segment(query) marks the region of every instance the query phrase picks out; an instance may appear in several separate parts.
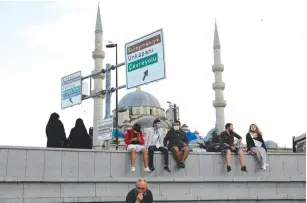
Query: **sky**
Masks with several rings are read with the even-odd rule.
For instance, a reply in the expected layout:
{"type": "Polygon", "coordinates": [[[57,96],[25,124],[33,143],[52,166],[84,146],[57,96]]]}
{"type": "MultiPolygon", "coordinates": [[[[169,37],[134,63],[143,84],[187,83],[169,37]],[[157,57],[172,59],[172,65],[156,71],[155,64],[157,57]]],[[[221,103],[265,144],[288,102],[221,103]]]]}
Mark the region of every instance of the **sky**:
{"type": "MultiPolygon", "coordinates": [[[[176,103],[180,108],[180,121],[188,125],[191,130],[197,130],[205,135],[215,126],[214,92],[212,85],[215,76],[212,71],[214,24],[216,18],[221,46],[221,60],[224,65],[223,80],[226,85],[224,97],[227,102],[225,110],[225,122],[233,122],[235,131],[245,138],[249,125],[254,122],[259,126],[266,140],[272,140],[282,147],[291,147],[292,136],[299,136],[307,131],[307,89],[306,78],[307,17],[304,0],[275,0],[269,1],[223,0],[155,1],[133,0],[99,0],[103,30],[103,42],[105,46],[109,40],[118,43],[118,62],[125,62],[124,44],[162,28],[163,28],[165,53],[166,79],[140,87],[158,98],[162,108],[168,109],[167,100],[176,103]]],[[[58,1],[0,1],[0,83],[2,95],[0,100],[1,126],[0,145],[29,146],[46,147],[45,128],[51,113],[58,112],[68,135],[77,118],[82,118],[88,128],[93,125],[93,99],[84,100],[81,105],[61,110],[61,77],[81,70],[83,76],[90,74],[94,67],[94,61],[91,56],[94,46],[94,32],[98,0],[62,0],[58,1]]],[[[104,63],[115,64],[115,49],[104,49],[106,55],[104,63]]],[[[125,84],[125,69],[123,65],[119,70],[119,85],[125,84]]],[[[134,90],[121,89],[119,93],[119,99],[134,90]]],[[[115,95],[112,95],[112,109],[115,109],[115,95]]],[[[112,86],[115,87],[115,73],[112,77],[112,86]]]]}

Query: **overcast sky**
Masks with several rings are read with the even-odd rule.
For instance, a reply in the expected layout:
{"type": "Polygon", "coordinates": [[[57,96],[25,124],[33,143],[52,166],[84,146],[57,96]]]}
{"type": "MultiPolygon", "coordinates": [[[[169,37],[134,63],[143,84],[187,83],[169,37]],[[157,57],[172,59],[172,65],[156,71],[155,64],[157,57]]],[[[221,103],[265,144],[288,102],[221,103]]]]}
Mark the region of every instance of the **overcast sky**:
{"type": "MultiPolygon", "coordinates": [[[[225,121],[233,123],[236,132],[244,137],[251,123],[258,124],[264,135],[264,140],[273,140],[281,146],[291,147],[291,138],[306,133],[307,125],[306,59],[307,36],[307,14],[304,0],[248,1],[189,0],[189,1],[100,0],[104,45],[110,39],[118,44],[119,62],[124,62],[124,44],[161,28],[164,30],[165,53],[167,79],[144,86],[142,90],[147,91],[157,97],[162,107],[167,109],[167,101],[173,102],[180,106],[180,120],[191,128],[205,134],[215,125],[215,110],[212,104],[214,93],[212,86],[214,75],[212,71],[213,59],[213,45],[214,21],[217,20],[221,46],[222,61],[224,65],[223,80],[226,84],[224,94],[227,104],[225,111],[225,121]]],[[[78,106],[61,110],[61,77],[81,70],[83,75],[88,75],[94,68],[94,62],[91,56],[94,46],[94,32],[98,0],[82,0],[64,1],[13,1],[0,1],[0,72],[1,98],[0,102],[1,126],[0,145],[35,146],[46,146],[45,128],[51,112],[58,112],[68,135],[77,118],[82,118],[88,128],[93,125],[93,100],[87,100],[78,106]]],[[[115,50],[105,48],[106,56],[104,62],[115,63],[115,50]]],[[[125,67],[120,67],[119,85],[125,84],[125,67]]],[[[134,91],[119,90],[119,99],[129,92],[134,91]]],[[[112,98],[112,109],[115,108],[115,94],[112,98]]],[[[115,73],[112,77],[113,87],[115,83],[115,73]]]]}

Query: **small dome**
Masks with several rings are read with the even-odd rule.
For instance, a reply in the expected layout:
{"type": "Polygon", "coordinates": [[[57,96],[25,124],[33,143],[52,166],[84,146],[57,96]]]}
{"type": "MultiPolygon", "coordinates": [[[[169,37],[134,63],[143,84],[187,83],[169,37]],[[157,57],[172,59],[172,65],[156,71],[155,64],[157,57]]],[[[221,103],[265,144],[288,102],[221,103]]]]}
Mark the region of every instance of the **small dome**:
{"type": "Polygon", "coordinates": [[[156,107],[161,108],[160,104],[156,97],[155,97],[151,94],[147,92],[138,89],[135,91],[127,94],[119,101],[118,106],[118,108],[123,108],[134,107],[143,106],[156,107]]]}
{"type": "Polygon", "coordinates": [[[265,144],[267,148],[278,148],[277,142],[276,144],[274,141],[268,140],[269,141],[265,141],[265,144]]]}
{"type": "MultiPolygon", "coordinates": [[[[150,117],[146,118],[142,118],[138,121],[136,123],[140,124],[141,128],[148,128],[153,126],[153,123],[156,118],[150,117]]],[[[161,126],[163,128],[168,128],[168,126],[164,121],[160,120],[161,126]]]]}

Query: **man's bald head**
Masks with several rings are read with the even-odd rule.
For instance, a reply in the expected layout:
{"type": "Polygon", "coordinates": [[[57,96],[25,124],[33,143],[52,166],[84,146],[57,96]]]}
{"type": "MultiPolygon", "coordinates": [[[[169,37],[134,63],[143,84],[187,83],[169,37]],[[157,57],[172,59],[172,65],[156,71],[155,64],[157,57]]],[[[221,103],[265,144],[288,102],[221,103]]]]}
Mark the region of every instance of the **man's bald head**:
{"type": "Polygon", "coordinates": [[[147,187],[147,181],[144,179],[139,179],[136,183],[136,188],[138,193],[144,193],[146,191],[147,187]]]}

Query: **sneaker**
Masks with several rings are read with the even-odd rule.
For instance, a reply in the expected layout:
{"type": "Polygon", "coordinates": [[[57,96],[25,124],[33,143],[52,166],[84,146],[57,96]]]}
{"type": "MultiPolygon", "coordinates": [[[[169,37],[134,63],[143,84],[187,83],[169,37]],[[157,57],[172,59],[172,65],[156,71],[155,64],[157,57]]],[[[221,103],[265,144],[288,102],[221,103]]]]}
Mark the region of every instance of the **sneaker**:
{"type": "Polygon", "coordinates": [[[227,170],[228,172],[232,172],[231,166],[229,165],[227,165],[227,170]]]}
{"type": "Polygon", "coordinates": [[[135,167],[131,167],[131,172],[135,172],[135,167]]]}
{"type": "Polygon", "coordinates": [[[146,172],[150,172],[152,171],[148,168],[150,167],[148,167],[144,168],[144,171],[146,172]]]}
{"type": "Polygon", "coordinates": [[[168,172],[171,172],[169,166],[165,166],[164,169],[165,170],[168,172]]]}
{"type": "Polygon", "coordinates": [[[262,166],[261,164],[261,169],[266,170],[268,165],[269,164],[263,164],[262,166]]]}
{"type": "Polygon", "coordinates": [[[247,172],[247,169],[245,165],[241,167],[241,171],[246,172],[247,172]]]}
{"type": "Polygon", "coordinates": [[[179,165],[180,168],[185,168],[187,166],[182,162],[180,162],[179,165]]]}
{"type": "Polygon", "coordinates": [[[156,167],[152,166],[148,168],[151,170],[149,171],[154,171],[156,169],[154,168],[156,167]]]}

